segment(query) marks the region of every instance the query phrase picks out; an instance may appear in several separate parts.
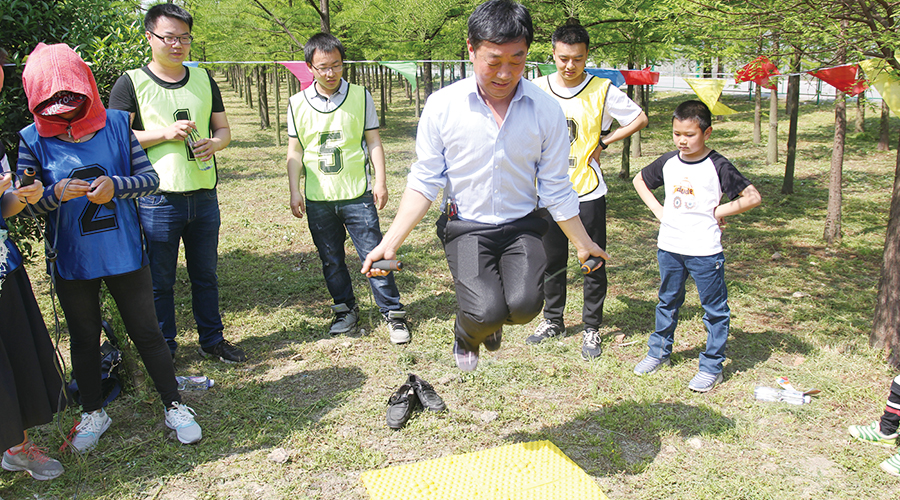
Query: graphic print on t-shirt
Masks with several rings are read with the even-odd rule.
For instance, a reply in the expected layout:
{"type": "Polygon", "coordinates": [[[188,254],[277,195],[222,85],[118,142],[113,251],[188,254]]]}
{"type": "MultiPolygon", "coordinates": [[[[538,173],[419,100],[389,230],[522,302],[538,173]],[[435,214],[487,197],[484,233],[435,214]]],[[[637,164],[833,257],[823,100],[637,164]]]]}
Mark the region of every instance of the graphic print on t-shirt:
{"type": "Polygon", "coordinates": [[[685,210],[692,210],[696,205],[696,200],[694,190],[687,176],[678,183],[673,186],[673,207],[680,210],[683,206],[685,210]]]}

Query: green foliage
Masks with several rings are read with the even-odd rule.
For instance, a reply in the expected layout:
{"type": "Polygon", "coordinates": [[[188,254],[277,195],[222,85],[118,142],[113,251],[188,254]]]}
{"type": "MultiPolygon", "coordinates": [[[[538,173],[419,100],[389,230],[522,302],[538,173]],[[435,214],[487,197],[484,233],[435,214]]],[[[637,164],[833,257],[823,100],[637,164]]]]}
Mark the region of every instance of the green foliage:
{"type": "Polygon", "coordinates": [[[143,66],[149,62],[149,49],[143,37],[144,31],[140,20],[134,20],[129,24],[121,24],[109,27],[110,31],[102,37],[96,36],[80,48],[79,52],[85,60],[93,63],[91,69],[95,77],[102,102],[107,103],[112,86],[119,77],[127,70],[143,66]]]}

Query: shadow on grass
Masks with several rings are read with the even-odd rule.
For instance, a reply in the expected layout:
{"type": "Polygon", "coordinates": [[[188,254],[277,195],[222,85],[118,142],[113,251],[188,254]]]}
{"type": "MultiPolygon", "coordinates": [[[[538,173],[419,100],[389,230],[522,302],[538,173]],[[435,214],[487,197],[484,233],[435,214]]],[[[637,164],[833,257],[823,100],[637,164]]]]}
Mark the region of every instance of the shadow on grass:
{"type": "Polygon", "coordinates": [[[730,433],[736,427],[732,420],[709,408],[693,406],[681,403],[625,401],[603,409],[585,412],[565,424],[544,428],[535,432],[521,432],[508,435],[506,439],[513,442],[527,442],[539,440],[550,440],[587,473],[593,476],[607,476],[621,473],[632,474],[641,474],[650,466],[661,450],[661,443],[664,436],[676,435],[686,439],[696,436],[713,437],[730,433]]]}

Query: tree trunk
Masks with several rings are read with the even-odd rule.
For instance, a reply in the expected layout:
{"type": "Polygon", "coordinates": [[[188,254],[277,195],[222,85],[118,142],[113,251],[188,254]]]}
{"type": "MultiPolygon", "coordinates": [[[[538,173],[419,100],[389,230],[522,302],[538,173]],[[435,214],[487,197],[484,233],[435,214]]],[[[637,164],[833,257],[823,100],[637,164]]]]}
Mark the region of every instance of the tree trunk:
{"type": "Polygon", "coordinates": [[[466,79],[466,60],[468,60],[468,53],[467,48],[463,47],[461,54],[460,71],[460,79],[466,79]]]}
{"type": "Polygon", "coordinates": [[[894,367],[900,367],[900,143],[898,143],[898,153],[895,165],[895,177],[891,199],[890,212],[886,233],[881,274],[879,282],[873,321],[873,329],[869,338],[870,346],[887,350],[888,362],[894,367]]]}
{"type": "Polygon", "coordinates": [[[793,75],[789,77],[788,102],[788,111],[790,120],[786,162],[783,183],[781,190],[781,194],[792,194],[795,168],[798,127],[799,105],[799,94],[800,78],[799,74],[801,61],[801,54],[799,48],[795,48],[791,63],[791,71],[793,75]]]}
{"type": "Polygon", "coordinates": [[[420,115],[420,89],[421,87],[418,76],[418,70],[416,73],[416,78],[415,101],[415,118],[419,119],[420,115]]]}
{"type": "MultiPolygon", "coordinates": [[[[621,168],[618,176],[622,179],[630,179],[630,161],[631,137],[627,137],[622,141],[623,147],[621,163],[621,168]]],[[[634,96],[634,85],[627,85],[627,94],[628,98],[633,100],[634,96]]],[[[630,62],[628,65],[628,69],[634,69],[634,64],[630,62]]]]}
{"type": "Polygon", "coordinates": [[[855,133],[861,133],[865,131],[865,107],[866,109],[865,94],[861,92],[857,97],[857,110],[855,128],[855,133]]]}
{"type": "Polygon", "coordinates": [[[257,88],[260,122],[261,129],[266,129],[271,127],[268,106],[267,80],[265,66],[257,66],[255,69],[257,78],[258,90],[257,88]]]}
{"type": "Polygon", "coordinates": [[[884,100],[882,100],[881,111],[880,128],[879,141],[877,147],[878,151],[889,151],[889,136],[890,132],[889,121],[890,112],[889,108],[884,100]]]}
{"type": "Polygon", "coordinates": [[[385,83],[386,75],[385,77],[386,68],[379,65],[378,70],[379,76],[380,98],[380,127],[383,129],[386,125],[386,111],[387,107],[386,98],[386,88],[385,83]]]}
{"type": "MultiPolygon", "coordinates": [[[[641,131],[639,131],[632,135],[633,156],[636,158],[642,157],[642,152],[641,131]]],[[[638,86],[636,95],[637,99],[637,103],[643,110],[644,106],[644,97],[643,86],[638,86]]]]}
{"type": "Polygon", "coordinates": [[[842,91],[837,90],[835,100],[835,128],[832,155],[830,169],[829,194],[827,208],[827,213],[825,222],[824,235],[825,242],[829,246],[839,243],[842,237],[841,219],[842,201],[842,168],[847,125],[846,114],[846,98],[842,91]]]}
{"type": "Polygon", "coordinates": [[[253,110],[252,87],[252,73],[247,66],[245,69],[245,75],[246,95],[247,105],[253,110]]]}
{"type": "Polygon", "coordinates": [[[761,144],[761,130],[762,108],[762,97],[761,86],[757,84],[754,91],[755,97],[754,123],[753,134],[753,144],[761,144]]]}
{"type": "Polygon", "coordinates": [[[769,128],[768,132],[767,151],[767,157],[766,164],[768,165],[778,163],[778,101],[777,84],[776,88],[770,90],[769,128]]]}
{"type": "Polygon", "coordinates": [[[322,32],[326,33],[330,33],[330,19],[329,4],[329,0],[320,0],[320,27],[322,32]]]}
{"type": "Polygon", "coordinates": [[[423,65],[422,73],[422,77],[424,89],[424,95],[426,99],[433,93],[434,89],[433,85],[432,64],[430,60],[430,54],[428,54],[423,65]]]}
{"type": "Polygon", "coordinates": [[[275,103],[275,122],[277,145],[282,147],[282,139],[280,121],[281,116],[280,99],[281,92],[280,89],[280,77],[279,64],[275,63],[272,67],[275,103]]]}

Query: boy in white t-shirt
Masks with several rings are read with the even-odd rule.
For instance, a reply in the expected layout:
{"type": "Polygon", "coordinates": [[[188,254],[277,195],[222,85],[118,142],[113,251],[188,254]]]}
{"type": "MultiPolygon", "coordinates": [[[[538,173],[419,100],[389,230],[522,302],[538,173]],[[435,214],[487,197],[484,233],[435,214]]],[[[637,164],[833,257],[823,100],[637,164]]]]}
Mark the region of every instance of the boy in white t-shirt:
{"type": "Polygon", "coordinates": [[[661,222],[658,240],[658,260],[661,280],[656,311],[656,329],[648,338],[649,354],[635,367],[634,372],[639,375],[651,374],[670,361],[679,310],[685,299],[685,285],[688,275],[694,279],[704,313],[703,320],[708,332],[706,349],[700,354],[699,370],[688,386],[695,392],[706,392],[722,381],[722,371],[730,320],[724,271],[725,260],[720,239],[724,217],[741,213],[760,205],[760,193],[728,160],[705,144],[712,132],[710,110],[701,101],[686,101],[678,106],[673,115],[673,139],[677,150],[665,154],[643,169],[634,179],[633,183],[640,197],[661,222]],[[651,190],[665,186],[665,204],[661,206],[651,190]],[[719,205],[723,192],[733,201],[719,205]]]}

